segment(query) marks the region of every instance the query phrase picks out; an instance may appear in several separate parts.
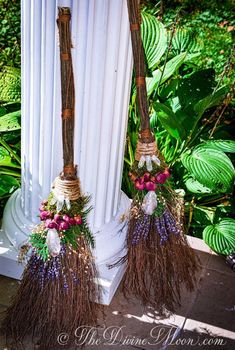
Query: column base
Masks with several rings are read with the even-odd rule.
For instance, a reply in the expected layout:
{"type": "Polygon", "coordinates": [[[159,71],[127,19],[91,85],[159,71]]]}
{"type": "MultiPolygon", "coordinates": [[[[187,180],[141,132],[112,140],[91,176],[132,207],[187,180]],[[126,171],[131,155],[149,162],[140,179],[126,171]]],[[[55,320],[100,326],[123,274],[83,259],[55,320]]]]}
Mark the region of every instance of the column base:
{"type": "MultiPolygon", "coordinates": [[[[97,267],[99,274],[99,278],[97,281],[102,288],[102,304],[109,305],[120,283],[125,271],[125,265],[123,265],[109,269],[109,265],[125,254],[123,249],[126,236],[126,222],[122,219],[129,209],[130,201],[126,195],[122,193],[118,212],[113,220],[99,229],[94,235],[96,239],[96,248],[94,252],[97,267]]],[[[16,191],[9,200],[7,204],[4,212],[2,229],[0,232],[0,274],[9,277],[20,280],[23,272],[24,266],[17,262],[18,254],[18,249],[22,242],[26,240],[30,232],[30,228],[34,225],[25,218],[21,209],[19,199],[20,195],[20,191],[16,191]]]]}
{"type": "Polygon", "coordinates": [[[20,279],[23,272],[24,267],[23,265],[18,263],[17,261],[18,257],[18,253],[17,251],[6,236],[3,230],[1,230],[0,233],[0,275],[2,275],[15,279],[20,279]]]}

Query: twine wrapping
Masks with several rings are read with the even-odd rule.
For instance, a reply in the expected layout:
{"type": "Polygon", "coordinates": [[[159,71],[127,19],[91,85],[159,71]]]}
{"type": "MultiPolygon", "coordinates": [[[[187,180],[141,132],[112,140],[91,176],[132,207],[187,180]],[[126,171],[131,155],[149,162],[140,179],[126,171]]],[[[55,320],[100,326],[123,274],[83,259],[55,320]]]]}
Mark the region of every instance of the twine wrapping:
{"type": "Polygon", "coordinates": [[[139,139],[137,142],[137,146],[135,154],[135,158],[138,162],[140,160],[141,156],[151,156],[155,155],[158,156],[158,151],[156,141],[149,143],[142,143],[139,139]]]}
{"type": "Polygon", "coordinates": [[[62,51],[61,55],[61,59],[62,61],[66,61],[71,60],[71,53],[64,52],[64,54],[62,51]]]}
{"type": "Polygon", "coordinates": [[[53,183],[52,188],[56,196],[58,196],[62,195],[70,200],[76,200],[80,197],[81,193],[80,188],[80,182],[78,178],[74,180],[70,180],[64,179],[63,181],[60,177],[56,177],[56,178],[53,183]]]}
{"type": "Polygon", "coordinates": [[[74,117],[74,110],[72,109],[66,108],[68,109],[63,109],[62,112],[62,119],[66,120],[65,119],[74,117]]]}
{"type": "Polygon", "coordinates": [[[145,86],[146,83],[145,78],[146,77],[138,76],[140,77],[136,77],[136,85],[137,87],[144,86],[145,86]]]}
{"type": "Polygon", "coordinates": [[[140,24],[138,23],[134,23],[130,24],[130,30],[133,31],[139,31],[140,29],[140,24]]]}

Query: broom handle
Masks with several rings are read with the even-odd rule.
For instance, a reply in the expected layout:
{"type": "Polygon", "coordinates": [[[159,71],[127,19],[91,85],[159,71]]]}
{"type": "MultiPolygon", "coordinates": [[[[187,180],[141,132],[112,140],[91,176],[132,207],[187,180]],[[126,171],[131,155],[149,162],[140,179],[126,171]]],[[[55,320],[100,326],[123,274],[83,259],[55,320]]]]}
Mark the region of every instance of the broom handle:
{"type": "Polygon", "coordinates": [[[60,50],[61,83],[62,111],[62,130],[63,152],[63,177],[66,179],[71,179],[76,178],[76,169],[74,165],[74,107],[75,99],[74,80],[72,63],[71,50],[72,45],[71,40],[70,23],[71,17],[70,8],[66,7],[58,7],[58,17],[57,22],[59,34],[60,50]]]}
{"type": "Polygon", "coordinates": [[[131,32],[132,48],[133,54],[135,75],[136,79],[137,97],[137,104],[140,117],[141,130],[140,132],[142,139],[148,142],[153,141],[153,137],[151,133],[150,125],[150,121],[148,109],[147,93],[146,82],[146,68],[145,64],[143,44],[142,43],[140,27],[141,23],[141,16],[139,8],[139,0],[127,0],[128,11],[129,15],[130,28],[131,32]]]}

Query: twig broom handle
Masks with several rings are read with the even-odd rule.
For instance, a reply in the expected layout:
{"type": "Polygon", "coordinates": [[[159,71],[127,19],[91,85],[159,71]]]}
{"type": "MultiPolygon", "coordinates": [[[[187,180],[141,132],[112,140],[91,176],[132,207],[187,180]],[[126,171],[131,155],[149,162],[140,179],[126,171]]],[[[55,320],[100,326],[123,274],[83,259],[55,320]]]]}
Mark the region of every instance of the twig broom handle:
{"type": "Polygon", "coordinates": [[[136,79],[137,95],[137,102],[138,110],[140,115],[141,127],[141,131],[140,131],[142,139],[148,142],[152,141],[153,139],[150,128],[150,121],[148,109],[147,93],[146,84],[146,68],[145,64],[143,44],[142,43],[140,27],[141,23],[141,16],[139,8],[139,0],[127,0],[128,11],[129,15],[130,28],[131,32],[132,47],[134,63],[134,67],[136,79]]]}
{"type": "Polygon", "coordinates": [[[76,169],[74,165],[74,105],[75,101],[74,80],[72,63],[71,50],[72,45],[71,40],[70,24],[71,16],[70,9],[67,7],[58,7],[58,17],[57,22],[59,34],[60,50],[61,74],[61,84],[62,106],[62,129],[63,151],[63,177],[66,179],[72,179],[76,178],[76,169]]]}

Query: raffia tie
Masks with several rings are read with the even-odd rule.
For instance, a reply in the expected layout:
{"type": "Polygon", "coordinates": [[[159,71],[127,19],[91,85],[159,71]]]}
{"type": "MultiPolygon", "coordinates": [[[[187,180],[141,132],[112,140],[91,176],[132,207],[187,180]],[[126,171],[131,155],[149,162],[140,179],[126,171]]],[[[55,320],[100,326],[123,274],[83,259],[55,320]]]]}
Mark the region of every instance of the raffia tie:
{"type": "Polygon", "coordinates": [[[80,189],[80,183],[79,179],[71,180],[63,180],[59,177],[57,177],[54,181],[52,187],[54,193],[59,196],[63,195],[64,197],[69,199],[70,200],[75,200],[79,198],[81,194],[80,189]]]}
{"type": "Polygon", "coordinates": [[[158,151],[156,142],[155,141],[150,143],[143,143],[138,140],[137,142],[137,146],[135,154],[135,158],[138,162],[140,160],[141,156],[149,156],[158,155],[158,151]]]}

